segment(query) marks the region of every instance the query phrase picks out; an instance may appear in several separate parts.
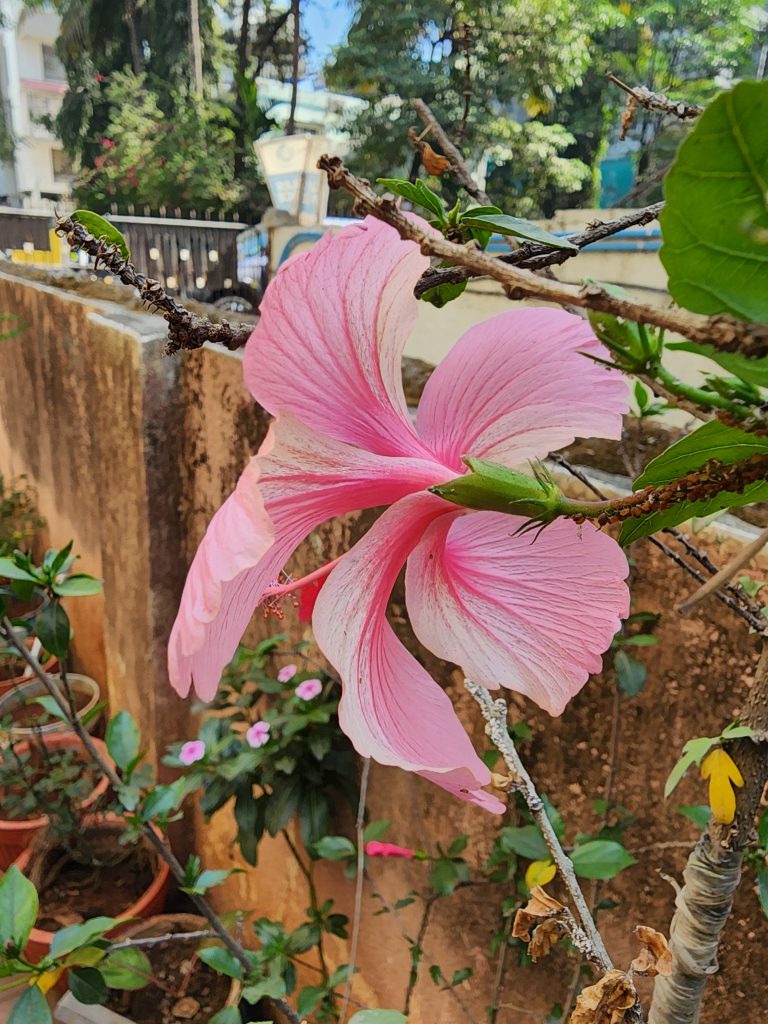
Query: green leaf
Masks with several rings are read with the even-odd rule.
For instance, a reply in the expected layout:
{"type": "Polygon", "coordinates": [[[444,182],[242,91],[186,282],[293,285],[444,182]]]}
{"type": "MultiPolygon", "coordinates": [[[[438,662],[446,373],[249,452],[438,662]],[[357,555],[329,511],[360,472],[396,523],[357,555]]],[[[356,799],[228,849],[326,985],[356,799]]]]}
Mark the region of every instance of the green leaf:
{"type": "Polygon", "coordinates": [[[58,601],[51,601],[42,611],[36,620],[35,629],[37,635],[44,648],[51,654],[60,659],[66,655],[71,637],[71,630],[68,616],[58,601]]]}
{"type": "Polygon", "coordinates": [[[646,681],[647,675],[647,669],[643,663],[629,655],[624,650],[618,650],[615,655],[614,664],[618,687],[627,697],[634,698],[640,693],[646,681]]]}
{"type": "Polygon", "coordinates": [[[326,993],[326,989],[322,986],[309,986],[301,990],[297,1000],[296,1009],[298,1016],[303,1019],[313,1012],[320,1003],[326,993]]]}
{"type": "Polygon", "coordinates": [[[455,970],[451,978],[450,985],[453,987],[460,984],[471,977],[473,973],[472,967],[465,967],[455,970]]]}
{"type": "Polygon", "coordinates": [[[452,841],[448,848],[447,853],[448,857],[458,857],[467,847],[469,838],[466,834],[462,834],[452,841]]]}
{"type": "Polygon", "coordinates": [[[530,860],[536,860],[547,859],[550,855],[549,850],[537,825],[532,824],[521,827],[507,827],[502,830],[500,837],[505,851],[511,851],[530,860]]]}
{"type": "Polygon", "coordinates": [[[98,240],[104,238],[109,245],[116,246],[122,256],[126,259],[130,259],[130,250],[124,237],[111,222],[99,215],[87,210],[76,210],[70,215],[73,220],[81,225],[98,240]]]}
{"type": "Polygon", "coordinates": [[[105,738],[108,751],[112,759],[120,769],[125,770],[135,761],[139,754],[140,746],[140,735],[138,727],[132,716],[126,711],[120,711],[108,722],[105,738]]]}
{"type": "Polygon", "coordinates": [[[89,920],[82,924],[69,926],[57,931],[52,939],[50,951],[53,957],[62,957],[79,947],[91,944],[94,939],[99,938],[112,929],[118,924],[118,919],[111,917],[101,916],[89,920]]]}
{"type": "Polygon", "coordinates": [[[691,820],[699,830],[704,831],[707,827],[712,813],[709,805],[689,805],[677,807],[677,811],[691,820]]]}
{"type": "Polygon", "coordinates": [[[22,874],[15,865],[11,865],[0,879],[0,948],[10,943],[19,951],[23,950],[38,914],[39,904],[37,892],[33,883],[22,874]]]}
{"type": "Polygon", "coordinates": [[[462,216],[461,225],[526,239],[532,241],[542,243],[554,248],[574,251],[578,251],[578,247],[566,239],[553,234],[533,223],[524,219],[504,214],[480,214],[469,212],[462,216]]]}
{"type": "Polygon", "coordinates": [[[407,1024],[407,1018],[399,1012],[394,1010],[374,1009],[358,1011],[350,1020],[348,1024],[407,1024]]]}
{"type": "Polygon", "coordinates": [[[664,243],[659,254],[669,276],[669,292],[683,308],[706,314],[726,313],[763,322],[768,320],[768,217],[766,168],[768,157],[768,82],[744,82],[717,97],[699,118],[694,129],[681,146],[664,182],[666,204],[660,218],[664,243]]]}
{"type": "Polygon", "coordinates": [[[304,791],[300,801],[299,814],[301,833],[304,844],[308,846],[321,839],[331,826],[329,801],[327,794],[316,788],[312,787],[304,791]]]}
{"type": "Polygon", "coordinates": [[[441,858],[433,862],[430,871],[430,883],[435,892],[442,896],[450,895],[459,883],[468,880],[469,870],[466,864],[446,858],[441,858]]]}
{"type": "Polygon", "coordinates": [[[52,1016],[44,995],[36,985],[26,989],[22,995],[15,1003],[7,1020],[7,1024],[51,1024],[52,1016]]]}
{"type": "Polygon", "coordinates": [[[83,1004],[100,1005],[105,1002],[108,994],[106,983],[99,970],[92,967],[83,967],[81,968],[73,968],[69,973],[68,982],[71,993],[83,1004]]]}
{"type": "Polygon", "coordinates": [[[235,1007],[226,1007],[218,1012],[210,1019],[209,1024],[241,1024],[242,1020],[239,1010],[235,1007]]]}
{"type": "Polygon", "coordinates": [[[23,568],[16,565],[12,558],[6,557],[0,557],[0,578],[10,579],[36,583],[39,582],[39,577],[23,568]]]}
{"type": "Polygon", "coordinates": [[[108,988],[126,990],[135,990],[145,987],[151,979],[153,973],[151,963],[143,951],[135,947],[128,947],[108,954],[99,968],[108,988]]]}
{"type": "Polygon", "coordinates": [[[734,376],[759,387],[768,387],[768,357],[752,358],[736,353],[727,352],[712,345],[702,344],[690,341],[681,342],[667,342],[666,349],[686,351],[700,355],[711,360],[734,376]]]}
{"type": "Polygon", "coordinates": [[[381,184],[389,191],[406,199],[413,204],[429,210],[443,223],[447,223],[447,218],[445,208],[439,196],[420,180],[414,183],[404,179],[394,178],[377,178],[377,183],[381,184]]]}
{"type": "Polygon", "coordinates": [[[689,740],[685,745],[681,756],[670,773],[665,784],[664,795],[665,799],[669,797],[689,768],[694,764],[698,764],[714,745],[719,742],[719,737],[702,737],[689,740]]]}
{"type": "Polygon", "coordinates": [[[325,836],[315,843],[313,848],[318,857],[333,861],[343,860],[356,855],[356,847],[348,838],[341,836],[325,836]]]}
{"type": "Polygon", "coordinates": [[[758,819],[757,831],[759,847],[764,850],[768,847],[768,809],[764,809],[758,819]]]}
{"type": "Polygon", "coordinates": [[[620,843],[610,840],[593,840],[577,846],[571,853],[570,857],[577,875],[584,878],[593,879],[611,879],[636,861],[620,843]]]}
{"type": "Polygon", "coordinates": [[[89,596],[97,594],[101,592],[103,588],[102,581],[88,575],[82,574],[74,574],[60,583],[53,584],[52,588],[55,593],[62,597],[89,596]]]}
{"type": "Polygon", "coordinates": [[[462,281],[453,283],[446,283],[434,286],[422,293],[420,297],[422,300],[430,303],[437,308],[442,308],[447,304],[460,296],[467,287],[468,281],[462,281]]]}
{"type": "Polygon", "coordinates": [[[363,834],[363,842],[378,841],[382,840],[390,828],[392,824],[391,820],[382,819],[370,822],[365,828],[363,834]]]}
{"type": "Polygon", "coordinates": [[[68,713],[61,707],[56,699],[49,694],[34,698],[33,702],[44,708],[48,715],[54,718],[69,723],[68,713]]]}
{"type": "Polygon", "coordinates": [[[198,957],[216,972],[241,981],[244,977],[243,966],[237,958],[228,950],[219,946],[207,946],[198,950],[198,957]]]}
{"type": "Polygon", "coordinates": [[[766,917],[768,917],[768,868],[763,861],[758,861],[755,866],[756,870],[758,886],[757,887],[759,902],[762,910],[766,917]]]}
{"type": "MultiPolygon", "coordinates": [[[[656,458],[652,460],[633,484],[633,490],[637,491],[649,485],[658,486],[701,468],[712,459],[728,465],[743,461],[755,455],[768,455],[768,438],[729,426],[713,419],[677,442],[656,458]]],[[[757,501],[768,499],[768,481],[757,480],[738,494],[724,491],[714,498],[701,501],[686,501],[669,509],[643,517],[628,519],[623,523],[620,540],[625,546],[637,539],[667,527],[674,526],[691,518],[705,516],[726,508],[739,507],[757,501]]]]}
{"type": "Polygon", "coordinates": [[[203,895],[211,889],[221,884],[235,873],[241,873],[243,869],[236,868],[232,869],[208,869],[203,871],[193,882],[191,886],[181,887],[182,891],[195,895],[203,895]]]}

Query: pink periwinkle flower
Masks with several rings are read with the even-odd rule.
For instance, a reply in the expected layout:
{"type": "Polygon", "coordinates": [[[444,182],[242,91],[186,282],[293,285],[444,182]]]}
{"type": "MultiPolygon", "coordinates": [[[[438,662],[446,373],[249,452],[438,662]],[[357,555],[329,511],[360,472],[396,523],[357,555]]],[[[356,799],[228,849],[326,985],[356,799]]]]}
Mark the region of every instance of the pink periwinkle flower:
{"type": "Polygon", "coordinates": [[[506,687],[526,695],[555,716],[601,666],[601,657],[628,611],[627,561],[615,541],[591,525],[557,519],[534,540],[516,532],[524,520],[507,514],[460,509],[427,490],[465,473],[464,454],[513,468],[571,443],[578,436],[620,438],[628,391],[622,376],[585,357],[610,358],[585,320],[553,308],[514,308],[475,325],[458,341],[427,382],[414,422],[408,412],[400,378],[402,353],[419,311],[412,289],[430,261],[386,224],[367,218],[287,261],[268,288],[244,357],[245,382],[258,403],[276,417],[260,449],[211,523],[191,566],[169,647],[170,680],[182,696],[194,689],[209,701],[256,607],[324,579],[311,616],[316,642],[342,680],[339,722],[361,755],[420,774],[459,797],[500,813],[505,805],[484,790],[491,774],[474,750],[448,696],[397,638],[386,617],[390,593],[404,562],[409,617],[418,639],[437,656],[460,666],[467,676],[490,688],[506,687]],[[348,553],[299,581],[276,583],[290,556],[316,527],[335,516],[381,505],[390,506],[348,553]]]}
{"type": "Polygon", "coordinates": [[[278,671],[277,678],[280,683],[285,683],[291,680],[297,671],[297,666],[294,664],[289,664],[284,666],[278,671]]]}
{"type": "Polygon", "coordinates": [[[181,748],[178,756],[181,763],[187,767],[199,761],[205,756],[206,748],[205,742],[201,740],[192,740],[184,743],[181,748]]]}
{"type": "Polygon", "coordinates": [[[262,721],[258,721],[249,727],[245,735],[246,741],[251,748],[259,748],[265,745],[269,741],[270,727],[269,723],[262,721]]]}
{"type": "Polygon", "coordinates": [[[377,841],[370,841],[365,844],[365,853],[371,857],[387,857],[409,859],[413,859],[416,855],[416,851],[412,849],[399,846],[394,844],[377,841]]]}
{"type": "Polygon", "coordinates": [[[313,678],[302,681],[296,688],[295,692],[297,697],[305,701],[311,700],[318,696],[322,691],[323,686],[321,681],[317,678],[313,678]]]}

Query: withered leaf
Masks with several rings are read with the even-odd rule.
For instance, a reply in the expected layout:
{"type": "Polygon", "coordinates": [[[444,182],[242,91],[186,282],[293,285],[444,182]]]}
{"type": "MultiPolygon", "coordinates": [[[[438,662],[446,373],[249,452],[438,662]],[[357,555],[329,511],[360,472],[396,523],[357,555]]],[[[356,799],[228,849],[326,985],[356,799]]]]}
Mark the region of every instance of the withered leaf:
{"type": "Polygon", "coordinates": [[[512,935],[524,941],[531,941],[531,929],[540,924],[544,919],[557,917],[564,914],[566,908],[554,898],[548,895],[542,887],[536,885],[531,889],[529,903],[517,912],[513,926],[512,935]]]}
{"type": "Polygon", "coordinates": [[[423,164],[428,173],[438,176],[450,168],[450,163],[446,157],[435,152],[427,142],[423,142],[421,146],[421,156],[423,164]]]}
{"type": "Polygon", "coordinates": [[[661,933],[647,926],[639,925],[634,929],[634,934],[644,947],[631,964],[633,971],[638,974],[651,977],[662,975],[669,976],[672,972],[672,955],[666,937],[661,933]]]}
{"type": "Polygon", "coordinates": [[[576,1005],[570,1020],[570,1024],[623,1024],[630,1008],[634,1005],[636,998],[634,987],[628,975],[618,969],[607,972],[597,983],[582,990],[577,999],[576,1005]]]}
{"type": "Polygon", "coordinates": [[[565,935],[567,930],[563,922],[554,917],[545,920],[534,929],[528,948],[528,952],[533,961],[537,961],[548,955],[551,951],[565,935]]]}

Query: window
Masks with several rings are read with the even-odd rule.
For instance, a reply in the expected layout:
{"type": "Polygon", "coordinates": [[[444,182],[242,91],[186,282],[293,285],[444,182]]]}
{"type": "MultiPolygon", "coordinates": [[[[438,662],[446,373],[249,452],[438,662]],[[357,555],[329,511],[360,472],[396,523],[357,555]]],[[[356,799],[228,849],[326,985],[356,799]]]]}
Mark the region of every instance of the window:
{"type": "Polygon", "coordinates": [[[53,46],[42,44],[43,68],[43,76],[46,81],[66,83],[67,79],[66,72],[64,66],[59,59],[53,46]]]}
{"type": "Polygon", "coordinates": [[[53,172],[55,181],[72,179],[74,173],[71,160],[67,154],[62,150],[53,149],[52,153],[53,172]]]}

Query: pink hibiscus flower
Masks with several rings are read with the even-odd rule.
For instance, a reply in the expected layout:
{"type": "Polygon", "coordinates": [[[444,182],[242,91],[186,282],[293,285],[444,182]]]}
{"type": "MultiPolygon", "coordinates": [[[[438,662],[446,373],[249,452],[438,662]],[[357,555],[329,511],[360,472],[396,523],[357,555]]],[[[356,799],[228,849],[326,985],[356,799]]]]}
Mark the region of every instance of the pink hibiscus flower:
{"type": "Polygon", "coordinates": [[[411,290],[429,263],[413,242],[403,242],[391,227],[367,218],[286,262],[264,296],[260,320],[245,349],[245,382],[258,403],[275,416],[266,439],[210,525],[191,566],[170,643],[169,668],[172,685],[184,696],[192,686],[209,701],[257,605],[327,576],[311,616],[317,644],[342,678],[340,724],[362,755],[421,774],[457,796],[498,812],[504,805],[483,790],[491,775],[476,753],[445,692],[398,640],[385,615],[392,587],[405,561],[407,602],[414,631],[425,646],[488,688],[503,686],[525,694],[552,714],[559,714],[600,662],[628,608],[626,560],[617,543],[591,526],[558,519],[536,539],[514,535],[523,520],[500,513],[462,510],[427,490],[464,474],[463,454],[514,467],[572,442],[576,436],[620,437],[628,390],[621,376],[584,357],[583,352],[609,358],[585,321],[558,309],[516,308],[469,329],[428,379],[414,422],[409,415],[401,383],[401,357],[419,309],[411,290]],[[391,505],[349,553],[302,581],[281,586],[274,582],[297,547],[319,524],[349,511],[391,505]]]}

